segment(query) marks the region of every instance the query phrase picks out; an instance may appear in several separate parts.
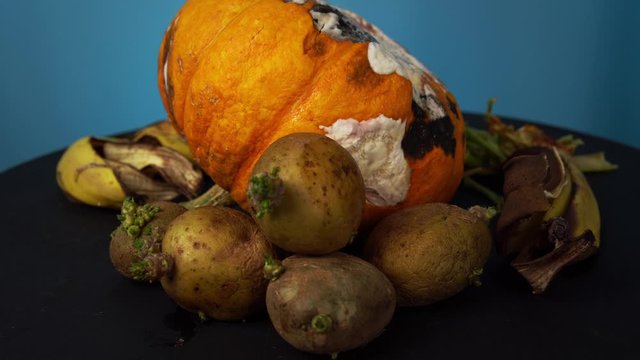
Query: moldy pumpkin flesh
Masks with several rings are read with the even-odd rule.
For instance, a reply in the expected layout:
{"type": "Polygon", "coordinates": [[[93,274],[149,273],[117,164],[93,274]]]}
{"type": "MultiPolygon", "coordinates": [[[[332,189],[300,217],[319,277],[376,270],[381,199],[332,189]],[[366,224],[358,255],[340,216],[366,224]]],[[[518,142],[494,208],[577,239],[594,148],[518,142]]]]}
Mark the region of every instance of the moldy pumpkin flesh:
{"type": "Polygon", "coordinates": [[[247,184],[253,167],[266,148],[280,137],[297,132],[313,132],[329,136],[347,149],[357,162],[365,181],[367,201],[363,222],[368,225],[394,210],[427,202],[446,202],[451,199],[462,177],[464,148],[462,115],[453,96],[438,79],[417,60],[373,25],[351,12],[328,5],[324,1],[302,0],[188,0],[167,29],[161,46],[158,67],[159,88],[167,112],[174,125],[187,139],[195,159],[217,184],[231,191],[233,197],[243,208],[250,209],[246,197],[247,184]]]}

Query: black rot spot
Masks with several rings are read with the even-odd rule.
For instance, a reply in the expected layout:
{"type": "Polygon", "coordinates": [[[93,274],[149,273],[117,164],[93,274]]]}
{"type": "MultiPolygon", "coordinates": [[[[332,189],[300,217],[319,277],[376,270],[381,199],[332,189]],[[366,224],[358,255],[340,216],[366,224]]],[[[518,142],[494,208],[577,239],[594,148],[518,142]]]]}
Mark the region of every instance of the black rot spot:
{"type": "Polygon", "coordinates": [[[433,120],[427,118],[425,113],[414,101],[413,108],[415,121],[409,127],[402,141],[402,147],[406,155],[416,159],[421,159],[429,152],[437,147],[441,148],[446,154],[452,157],[455,155],[456,141],[454,134],[455,129],[451,119],[447,116],[433,120]]]}
{"type": "MultiPolygon", "coordinates": [[[[377,40],[367,31],[361,27],[337,9],[331,6],[324,4],[315,4],[312,10],[321,13],[332,13],[336,15],[337,19],[337,27],[340,31],[343,37],[354,42],[376,42],[377,40]]],[[[316,22],[315,18],[313,22],[316,22]]],[[[317,22],[315,26],[318,26],[317,22]]]]}

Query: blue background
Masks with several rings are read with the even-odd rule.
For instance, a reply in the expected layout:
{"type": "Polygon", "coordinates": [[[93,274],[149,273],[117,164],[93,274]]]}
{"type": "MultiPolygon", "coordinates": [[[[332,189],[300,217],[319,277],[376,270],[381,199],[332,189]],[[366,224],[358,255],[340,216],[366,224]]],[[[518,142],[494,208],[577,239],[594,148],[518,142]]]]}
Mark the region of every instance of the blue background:
{"type": "MultiPolygon", "coordinates": [[[[442,0],[438,1],[398,0],[335,0],[335,4],[358,12],[406,47],[446,83],[465,111],[483,112],[487,98],[497,97],[496,113],[576,129],[636,146],[640,146],[640,108],[635,100],[640,94],[640,2],[631,0],[536,0],[442,0]]],[[[122,0],[100,1],[74,0],[41,0],[17,1],[1,0],[0,5],[0,104],[1,113],[0,170],[64,147],[83,135],[106,135],[140,127],[165,116],[156,85],[156,59],[163,32],[182,4],[182,0],[122,0]]]]}

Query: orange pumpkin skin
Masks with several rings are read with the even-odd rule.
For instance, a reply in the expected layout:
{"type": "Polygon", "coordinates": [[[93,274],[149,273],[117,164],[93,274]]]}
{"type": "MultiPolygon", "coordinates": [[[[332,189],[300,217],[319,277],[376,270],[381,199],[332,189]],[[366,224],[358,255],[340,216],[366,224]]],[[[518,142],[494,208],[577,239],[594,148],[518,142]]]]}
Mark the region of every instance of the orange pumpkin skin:
{"type": "Polygon", "coordinates": [[[464,120],[453,95],[422,65],[373,26],[352,13],[313,1],[253,0],[188,0],[167,29],[161,46],[158,67],[158,83],[165,108],[174,126],[185,135],[195,159],[217,184],[230,191],[233,198],[247,210],[246,188],[253,166],[267,146],[284,135],[296,132],[313,132],[330,136],[344,134],[347,122],[355,129],[341,144],[345,146],[359,136],[374,139],[353,149],[354,157],[361,156],[361,169],[373,164],[364,181],[372,184],[362,222],[368,226],[394,210],[427,202],[449,202],[462,179],[464,148],[464,120]],[[402,136],[390,140],[386,128],[402,131],[402,136]],[[339,28],[336,19],[349,22],[350,28],[339,28]],[[393,161],[379,166],[385,159],[379,151],[393,161]],[[375,139],[388,139],[386,145],[375,139]],[[372,147],[378,150],[366,152],[372,147]]]}

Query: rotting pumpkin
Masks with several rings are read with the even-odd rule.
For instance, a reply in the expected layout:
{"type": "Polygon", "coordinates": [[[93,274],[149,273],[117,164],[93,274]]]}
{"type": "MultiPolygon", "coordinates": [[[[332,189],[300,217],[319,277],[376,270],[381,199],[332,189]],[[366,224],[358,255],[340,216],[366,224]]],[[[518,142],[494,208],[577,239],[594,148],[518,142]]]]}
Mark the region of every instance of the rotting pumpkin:
{"type": "Polygon", "coordinates": [[[231,192],[233,198],[245,209],[250,209],[245,194],[253,166],[267,147],[282,136],[296,132],[315,132],[331,137],[348,150],[358,163],[365,181],[367,201],[362,223],[370,225],[393,210],[428,202],[445,202],[451,199],[462,178],[464,147],[462,114],[453,96],[437,78],[405,50],[374,26],[352,12],[334,7],[318,0],[188,0],[166,30],[160,50],[158,69],[159,89],[168,115],[174,125],[187,139],[195,159],[217,184],[231,192]]]}

